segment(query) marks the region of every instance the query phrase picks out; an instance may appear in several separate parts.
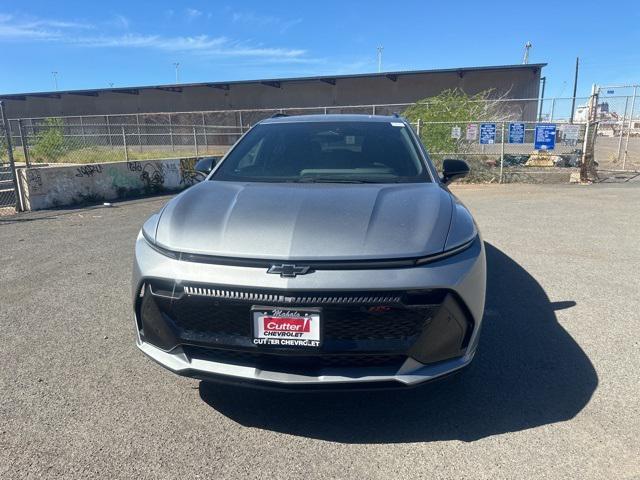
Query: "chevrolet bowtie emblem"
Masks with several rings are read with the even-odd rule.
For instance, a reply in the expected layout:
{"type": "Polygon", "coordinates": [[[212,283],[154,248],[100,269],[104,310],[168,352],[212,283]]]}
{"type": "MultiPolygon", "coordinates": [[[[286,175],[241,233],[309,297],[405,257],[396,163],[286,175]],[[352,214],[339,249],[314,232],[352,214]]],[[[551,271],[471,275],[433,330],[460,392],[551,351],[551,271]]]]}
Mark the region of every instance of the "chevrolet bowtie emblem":
{"type": "Polygon", "coordinates": [[[282,264],[280,265],[273,265],[268,269],[267,273],[272,274],[278,274],[284,278],[293,278],[298,275],[302,275],[306,274],[310,272],[310,266],[300,266],[293,264],[282,264]]]}

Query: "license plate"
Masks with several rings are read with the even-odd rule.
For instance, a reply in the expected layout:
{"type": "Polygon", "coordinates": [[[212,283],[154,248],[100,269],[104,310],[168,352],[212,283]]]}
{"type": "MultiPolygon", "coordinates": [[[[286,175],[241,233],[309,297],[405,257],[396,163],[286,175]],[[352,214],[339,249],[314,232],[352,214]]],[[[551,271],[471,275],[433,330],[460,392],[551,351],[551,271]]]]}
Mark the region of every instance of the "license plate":
{"type": "Polygon", "coordinates": [[[321,313],[319,309],[252,307],[253,333],[253,343],[257,345],[264,345],[286,347],[319,347],[321,342],[321,313]]]}

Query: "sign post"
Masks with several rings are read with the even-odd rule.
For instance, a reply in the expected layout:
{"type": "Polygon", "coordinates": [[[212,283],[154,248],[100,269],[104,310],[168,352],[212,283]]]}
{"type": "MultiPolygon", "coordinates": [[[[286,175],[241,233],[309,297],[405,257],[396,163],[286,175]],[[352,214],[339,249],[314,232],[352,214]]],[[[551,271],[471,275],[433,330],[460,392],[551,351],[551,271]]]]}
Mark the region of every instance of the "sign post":
{"type": "Polygon", "coordinates": [[[506,123],[502,122],[501,129],[501,147],[500,168],[499,183],[503,183],[503,171],[504,161],[505,139],[505,124],[506,123]]]}

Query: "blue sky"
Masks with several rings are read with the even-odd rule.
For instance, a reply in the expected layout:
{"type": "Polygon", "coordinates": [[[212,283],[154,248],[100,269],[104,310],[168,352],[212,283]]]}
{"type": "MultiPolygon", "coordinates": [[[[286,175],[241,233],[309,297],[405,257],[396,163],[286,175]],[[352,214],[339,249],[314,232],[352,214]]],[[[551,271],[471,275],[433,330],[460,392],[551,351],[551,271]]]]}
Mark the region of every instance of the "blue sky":
{"type": "Polygon", "coordinates": [[[579,94],[588,94],[592,82],[602,84],[640,82],[640,1],[619,1],[612,4],[584,1],[420,1],[273,1],[165,1],[143,2],[125,1],[40,1],[19,2],[0,0],[0,50],[3,56],[0,71],[0,93],[53,90],[53,71],[57,71],[59,89],[73,89],[173,83],[175,79],[174,61],[180,64],[180,82],[191,82],[376,72],[376,46],[384,45],[383,69],[387,71],[521,63],[524,42],[532,41],[531,62],[547,62],[547,96],[570,96],[576,55],[582,59],[579,94]]]}

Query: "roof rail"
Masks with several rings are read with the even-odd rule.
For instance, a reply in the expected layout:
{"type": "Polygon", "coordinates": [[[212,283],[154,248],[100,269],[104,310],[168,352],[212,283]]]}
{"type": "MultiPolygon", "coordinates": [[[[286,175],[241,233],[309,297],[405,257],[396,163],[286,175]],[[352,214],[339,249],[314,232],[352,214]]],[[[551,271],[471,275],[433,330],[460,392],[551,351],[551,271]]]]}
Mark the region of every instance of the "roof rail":
{"type": "Polygon", "coordinates": [[[289,115],[282,112],[278,112],[271,115],[270,119],[271,118],[288,117],[289,115]]]}

